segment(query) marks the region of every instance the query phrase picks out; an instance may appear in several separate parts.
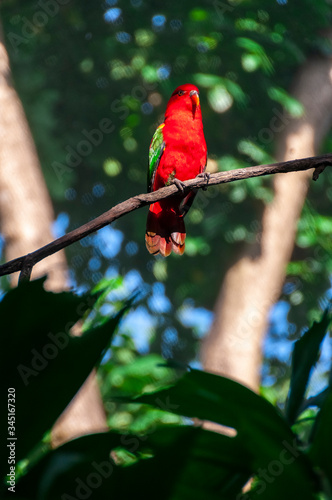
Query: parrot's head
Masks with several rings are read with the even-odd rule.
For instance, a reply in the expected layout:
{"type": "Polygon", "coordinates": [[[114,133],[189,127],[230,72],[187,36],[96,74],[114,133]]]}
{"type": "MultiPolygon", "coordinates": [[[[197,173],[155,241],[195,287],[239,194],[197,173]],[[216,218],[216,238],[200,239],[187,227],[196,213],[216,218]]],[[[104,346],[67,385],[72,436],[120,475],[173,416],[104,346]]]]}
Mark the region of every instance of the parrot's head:
{"type": "Polygon", "coordinates": [[[197,108],[200,108],[199,92],[198,88],[192,84],[185,84],[176,88],[172,94],[167,106],[166,115],[168,111],[179,109],[177,110],[191,110],[193,118],[195,118],[197,108]]]}

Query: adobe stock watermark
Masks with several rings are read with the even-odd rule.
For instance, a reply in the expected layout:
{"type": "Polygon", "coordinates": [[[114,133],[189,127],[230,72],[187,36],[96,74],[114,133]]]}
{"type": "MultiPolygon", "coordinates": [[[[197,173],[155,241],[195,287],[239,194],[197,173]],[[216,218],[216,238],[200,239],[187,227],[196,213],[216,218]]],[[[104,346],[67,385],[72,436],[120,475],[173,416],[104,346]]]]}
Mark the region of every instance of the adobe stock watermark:
{"type": "MultiPolygon", "coordinates": [[[[88,500],[95,490],[101,487],[104,481],[108,479],[112,474],[116,465],[111,458],[98,463],[97,461],[91,462],[91,471],[85,477],[76,477],[73,484],[72,491],[75,496],[65,491],[61,496],[61,500],[88,500]]],[[[133,454],[139,449],[141,443],[147,440],[150,434],[154,433],[158,425],[154,423],[150,428],[146,434],[141,436],[130,434],[122,434],[120,441],[120,446],[123,446],[126,451],[133,454]]],[[[170,412],[179,408],[179,404],[172,404],[169,398],[164,401],[157,397],[154,404],[164,411],[170,412]]]]}
{"type": "Polygon", "coordinates": [[[275,135],[282,132],[289,123],[291,119],[287,112],[283,109],[282,111],[276,108],[272,108],[273,115],[270,120],[268,127],[261,128],[258,133],[256,138],[251,137],[247,138],[252,142],[256,142],[259,141],[260,143],[265,145],[269,144],[274,141],[275,135]]]}
{"type": "MultiPolygon", "coordinates": [[[[285,440],[282,442],[283,448],[280,452],[278,458],[270,461],[266,468],[259,468],[255,477],[259,480],[258,481],[255,487],[255,494],[259,495],[266,491],[267,486],[273,483],[284,471],[287,466],[293,463],[300,454],[296,444],[296,437],[291,444],[285,440]]],[[[237,495],[236,500],[249,500],[251,497],[250,491],[237,495]]]]}
{"type": "Polygon", "coordinates": [[[20,26],[21,34],[19,34],[12,32],[7,33],[7,37],[13,49],[17,52],[21,45],[29,43],[38,33],[38,32],[48,24],[49,20],[57,15],[61,6],[67,5],[72,0],[40,0],[36,3],[39,9],[32,15],[30,19],[24,16],[14,16],[17,18],[17,22],[20,26]]]}
{"type": "MultiPolygon", "coordinates": [[[[84,158],[88,157],[96,147],[100,146],[106,136],[108,136],[115,131],[115,125],[110,118],[105,117],[99,121],[98,125],[90,130],[84,129],[81,132],[82,138],[75,146],[69,145],[64,146],[67,153],[64,162],[53,161],[51,165],[59,181],[62,181],[63,176],[71,172],[81,164],[84,158]]],[[[130,114],[130,108],[124,101],[126,97],[131,97],[142,103],[147,97],[149,92],[155,90],[157,83],[150,84],[146,82],[144,85],[137,85],[133,87],[130,94],[123,94],[118,98],[112,101],[110,108],[114,115],[118,115],[120,121],[124,121],[130,114]]]]}
{"type": "Polygon", "coordinates": [[[52,167],[59,181],[62,181],[64,175],[71,172],[82,163],[83,159],[91,154],[94,148],[99,146],[102,142],[105,135],[109,135],[115,130],[115,126],[109,118],[104,118],[98,122],[98,127],[88,130],[84,129],[80,132],[84,138],[77,143],[75,147],[68,145],[64,147],[68,154],[67,154],[65,163],[54,161],[52,163],[52,167]]]}
{"type": "Polygon", "coordinates": [[[75,483],[73,486],[74,496],[68,493],[63,493],[61,496],[61,500],[86,500],[90,497],[94,490],[98,489],[102,484],[104,480],[109,478],[113,472],[114,468],[113,462],[106,460],[99,463],[95,461],[91,462],[91,467],[92,471],[86,476],[84,478],[80,477],[75,477],[75,483]]]}
{"type": "MultiPolygon", "coordinates": [[[[44,345],[40,352],[34,348],[31,351],[32,358],[28,366],[20,364],[16,367],[21,377],[25,386],[29,385],[30,377],[35,377],[47,367],[50,361],[54,359],[58,356],[59,350],[63,350],[67,347],[70,338],[68,334],[61,332],[54,334],[50,332],[47,336],[50,342],[44,345]]],[[[69,331],[74,324],[74,323],[66,326],[66,331],[69,331]]]]}

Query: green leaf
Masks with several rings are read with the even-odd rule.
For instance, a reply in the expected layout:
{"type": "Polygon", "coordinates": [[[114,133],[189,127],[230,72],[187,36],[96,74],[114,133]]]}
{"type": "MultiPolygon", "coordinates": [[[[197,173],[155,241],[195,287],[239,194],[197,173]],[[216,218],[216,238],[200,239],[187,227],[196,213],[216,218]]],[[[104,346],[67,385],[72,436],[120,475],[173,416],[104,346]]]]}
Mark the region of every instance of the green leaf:
{"type": "Polygon", "coordinates": [[[57,500],[61,498],[82,498],[84,490],[88,494],[93,492],[99,500],[114,498],[137,498],[165,500],[173,499],[192,500],[206,498],[210,500],[230,500],[235,498],[250,475],[249,461],[237,439],[186,426],[159,428],[147,436],[123,435],[111,432],[91,435],[74,440],[51,452],[18,483],[17,493],[27,492],[31,499],[57,500]],[[142,459],[132,465],[125,467],[115,466],[112,457],[118,448],[127,450],[134,457],[142,459]]]}
{"type": "Polygon", "coordinates": [[[316,424],[317,424],[316,430],[312,446],[309,453],[314,464],[322,469],[330,482],[330,492],[332,488],[332,461],[331,457],[332,441],[332,428],[331,424],[332,420],[332,392],[331,389],[317,418],[316,424]]]}
{"type": "Polygon", "coordinates": [[[305,391],[307,387],[311,371],[318,359],[320,346],[324,338],[330,323],[331,317],[327,310],[324,313],[320,322],[314,322],[312,326],[300,339],[296,341],[292,357],[292,370],[289,394],[286,405],[286,416],[288,421],[292,424],[296,419],[304,399],[305,391]]]}
{"type": "Polygon", "coordinates": [[[268,94],[271,99],[281,104],[284,108],[290,115],[293,118],[301,118],[304,114],[304,106],[296,99],[288,94],[284,89],[271,86],[268,90],[268,94]]]}
{"type": "Polygon", "coordinates": [[[273,71],[273,63],[266,53],[266,52],[262,45],[251,39],[244,37],[240,37],[236,39],[236,44],[240,47],[244,49],[249,53],[257,57],[259,61],[259,63],[263,70],[267,74],[271,74],[273,71]]]}
{"type": "Polygon", "coordinates": [[[224,79],[218,75],[201,73],[197,73],[193,75],[195,83],[200,86],[210,88],[208,87],[213,87],[217,85],[222,84],[224,83],[224,79]]]}
{"type": "Polygon", "coordinates": [[[238,149],[240,153],[248,155],[254,161],[260,164],[265,163],[272,163],[273,158],[268,154],[260,147],[251,140],[242,139],[238,144],[238,149]]]}
{"type": "MultiPolygon", "coordinates": [[[[107,381],[103,382],[106,390],[106,395],[108,391],[113,395],[120,395],[127,394],[133,396],[141,393],[144,391],[154,390],[162,384],[164,387],[174,381],[174,371],[167,366],[161,367],[161,365],[164,361],[162,357],[156,354],[151,354],[132,359],[132,353],[128,352],[128,360],[123,360],[124,364],[112,364],[107,375],[107,381]]],[[[123,354],[123,348],[114,348],[113,351],[123,354]]]]}
{"type": "MultiPolygon", "coordinates": [[[[88,295],[79,297],[69,292],[57,293],[48,292],[43,289],[43,279],[29,283],[25,283],[8,293],[0,304],[0,315],[4,326],[0,342],[1,360],[1,376],[4,398],[8,387],[15,389],[16,420],[15,424],[17,441],[16,460],[22,459],[50,428],[77,392],[93,368],[99,361],[127,307],[123,307],[119,313],[105,323],[89,330],[80,337],[71,337],[70,329],[94,303],[95,299],[88,295]],[[4,379],[7,383],[4,387],[4,379]]],[[[6,448],[4,444],[0,450],[6,460],[6,448]]]]}
{"type": "Polygon", "coordinates": [[[191,369],[175,386],[159,392],[141,396],[135,401],[156,406],[168,411],[189,417],[193,417],[214,422],[236,429],[238,442],[242,447],[244,454],[251,457],[250,462],[250,468],[256,472],[259,482],[259,486],[251,498],[264,498],[263,494],[270,499],[280,499],[286,490],[290,498],[313,499],[314,490],[313,481],[313,473],[306,459],[297,448],[295,436],[285,421],[271,404],[247,388],[229,379],[191,369]]]}

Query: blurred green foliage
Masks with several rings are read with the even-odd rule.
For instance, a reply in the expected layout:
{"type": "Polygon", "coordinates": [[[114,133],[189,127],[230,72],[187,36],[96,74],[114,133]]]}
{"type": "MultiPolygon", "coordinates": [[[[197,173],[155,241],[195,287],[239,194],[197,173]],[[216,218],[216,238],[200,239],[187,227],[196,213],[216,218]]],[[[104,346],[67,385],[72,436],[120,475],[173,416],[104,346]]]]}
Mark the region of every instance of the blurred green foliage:
{"type": "MultiPolygon", "coordinates": [[[[117,203],[146,189],[146,172],[149,143],[156,127],[162,120],[167,100],[178,83],[191,82],[199,85],[206,139],[213,168],[223,170],[272,161],[277,135],[271,121],[276,118],[281,132],[288,119],[286,113],[293,117],[302,117],[303,107],[288,93],[300,66],[310,57],[331,56],[331,44],[325,33],[331,22],[331,6],[327,0],[293,2],[270,0],[203,0],[196,4],[187,0],[171,5],[146,0],[66,1],[2,0],[1,14],[15,85],[22,100],[35,138],[46,181],[58,214],[68,214],[67,223],[59,231],[69,230],[98,215],[117,203]]],[[[224,274],[246,245],[255,245],[259,240],[262,209],[272,196],[270,179],[259,178],[212,188],[199,193],[187,218],[187,249],[184,257],[173,256],[166,260],[151,258],[144,246],[145,214],[142,209],[117,221],[109,231],[90,237],[66,250],[73,287],[88,290],[102,279],[124,279],[117,292],[119,297],[128,290],[128,275],[135,271],[143,302],[136,306],[138,313],[151,316],[147,341],[150,351],[187,362],[197,356],[197,340],[203,335],[182,320],[183,309],[205,308],[212,310],[224,274]]],[[[282,297],[290,312],[281,335],[270,328],[270,338],[294,340],[308,321],[318,317],[317,296],[322,307],[326,303],[331,271],[330,204],[332,197],[332,173],[327,169],[317,183],[313,184],[299,224],[297,240],[282,297]]],[[[263,372],[285,392],[285,359],[274,353],[268,355],[263,372]]],[[[328,135],[321,151],[331,151],[331,135],[328,135]]],[[[133,328],[129,326],[123,330],[124,340],[133,335],[133,328]]]]}
{"type": "Polygon", "coordinates": [[[98,374],[106,380],[103,385],[109,417],[109,431],[80,437],[52,450],[46,434],[88,376],[92,366],[100,363],[120,320],[131,304],[125,300],[119,313],[101,318],[94,295],[77,296],[70,292],[56,294],[43,290],[43,279],[30,283],[25,283],[7,293],[0,303],[0,315],[5,334],[0,339],[1,364],[1,391],[4,401],[8,393],[8,412],[2,412],[2,428],[8,431],[1,433],[1,472],[0,495],[4,500],[13,496],[22,500],[67,500],[91,498],[101,500],[113,497],[176,500],[203,499],[250,500],[255,498],[270,500],[300,498],[305,500],[328,499],[332,488],[331,452],[331,383],[326,385],[322,393],[309,399],[305,397],[304,390],[313,374],[321,345],[331,322],[331,312],[326,311],[319,322],[306,332],[296,344],[293,357],[288,406],[292,411],[290,427],[284,415],[263,397],[234,381],[180,365],[161,364],[160,356],[152,355],[135,359],[133,352],[116,349],[117,334],[112,347],[116,352],[114,365],[103,361],[98,374]],[[201,421],[210,421],[227,427],[230,433],[224,435],[198,428],[201,421]],[[70,335],[69,326],[81,318],[85,319],[84,335],[78,338],[70,335]],[[123,418],[116,405],[125,403],[128,418],[123,418]],[[242,489],[251,477],[251,486],[245,494],[242,489]],[[14,469],[10,468],[13,455],[15,459],[14,469]],[[91,327],[91,313],[95,324],[91,327]]]}

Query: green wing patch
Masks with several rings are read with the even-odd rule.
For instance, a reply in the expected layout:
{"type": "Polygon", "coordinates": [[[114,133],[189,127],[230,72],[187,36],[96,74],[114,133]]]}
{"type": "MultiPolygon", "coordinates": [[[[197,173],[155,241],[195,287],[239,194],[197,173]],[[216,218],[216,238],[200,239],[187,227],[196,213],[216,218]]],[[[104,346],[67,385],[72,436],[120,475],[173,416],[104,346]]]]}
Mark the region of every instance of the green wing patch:
{"type": "Polygon", "coordinates": [[[149,158],[148,181],[148,191],[151,191],[154,179],[155,173],[159,164],[160,159],[163,153],[165,148],[165,144],[162,130],[165,125],[163,122],[156,130],[153,136],[150,147],[149,152],[149,158]]]}

